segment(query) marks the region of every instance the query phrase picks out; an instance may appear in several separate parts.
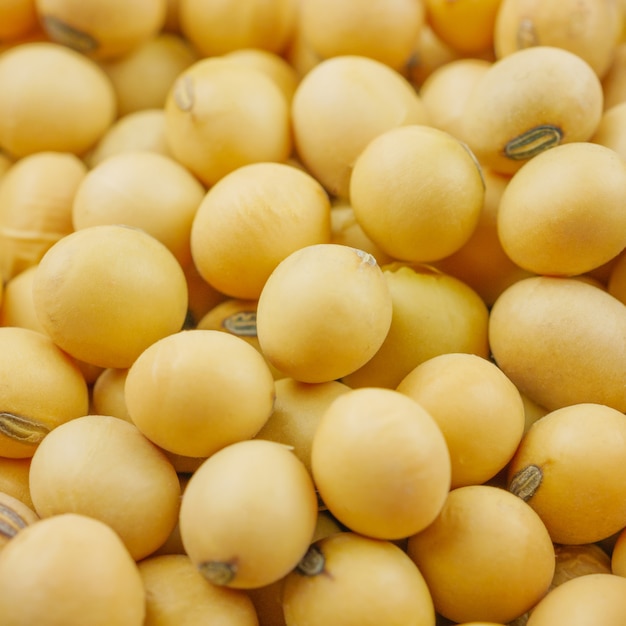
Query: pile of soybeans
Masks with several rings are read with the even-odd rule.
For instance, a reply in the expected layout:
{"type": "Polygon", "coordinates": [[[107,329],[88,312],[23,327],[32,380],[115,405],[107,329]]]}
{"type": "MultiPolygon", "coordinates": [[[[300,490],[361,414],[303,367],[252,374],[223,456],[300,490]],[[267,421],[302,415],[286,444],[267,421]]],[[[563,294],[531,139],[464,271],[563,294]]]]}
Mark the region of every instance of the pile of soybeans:
{"type": "Polygon", "coordinates": [[[625,626],[626,622],[626,0],[0,0],[0,626],[625,626]]]}

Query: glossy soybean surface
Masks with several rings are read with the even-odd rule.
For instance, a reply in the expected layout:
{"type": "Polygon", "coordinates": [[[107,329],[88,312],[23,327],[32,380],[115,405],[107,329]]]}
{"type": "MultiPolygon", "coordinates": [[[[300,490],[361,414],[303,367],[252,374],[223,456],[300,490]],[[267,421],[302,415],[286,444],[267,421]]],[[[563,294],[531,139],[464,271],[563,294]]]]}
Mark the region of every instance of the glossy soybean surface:
{"type": "Polygon", "coordinates": [[[536,274],[553,275],[579,275],[603,265],[618,255],[626,245],[621,222],[626,220],[621,209],[626,186],[626,169],[623,159],[613,150],[590,142],[577,142],[562,145],[538,155],[513,176],[502,196],[497,223],[499,237],[505,251],[518,265],[536,274]],[[576,255],[569,254],[573,248],[577,251],[576,255]]]}
{"type": "Polygon", "coordinates": [[[453,626],[623,626],[626,569],[625,394],[626,199],[626,1],[615,0],[140,0],[4,0],[0,11],[0,626],[453,626]]]}
{"type": "Polygon", "coordinates": [[[434,419],[444,434],[451,461],[451,487],[483,483],[492,478],[507,465],[519,445],[524,429],[524,407],[522,398],[516,387],[494,363],[476,355],[457,353],[446,353],[425,361],[410,372],[398,385],[397,390],[417,401],[434,419]]]}
{"type": "Polygon", "coordinates": [[[463,118],[463,136],[481,163],[503,173],[513,174],[526,162],[544,150],[563,143],[585,141],[591,137],[601,117],[603,98],[601,83],[593,69],[579,56],[559,47],[541,45],[521,49],[496,61],[478,81],[468,99],[463,118]],[[573,97],[565,101],[558,95],[562,89],[569,89],[573,97]]]}
{"type": "Polygon", "coordinates": [[[626,579],[620,576],[599,573],[578,577],[565,583],[550,593],[534,608],[527,622],[529,626],[583,626],[591,621],[599,626],[617,626],[623,623],[626,618],[626,603],[625,599],[626,579]]]}
{"type": "Polygon", "coordinates": [[[268,278],[259,297],[257,313],[257,334],[262,351],[271,363],[285,374],[303,382],[324,382],[337,379],[353,372],[369,361],[384,341],[390,327],[392,316],[392,300],[383,272],[372,255],[361,250],[338,244],[319,244],[300,248],[282,260],[268,278]],[[337,315],[319,315],[320,310],[334,311],[337,315]],[[350,342],[342,341],[347,331],[350,335],[350,342]],[[327,287],[332,280],[332,289],[327,287]]]}
{"type": "Polygon", "coordinates": [[[403,551],[391,542],[373,539],[349,532],[338,532],[315,542],[298,567],[286,577],[283,592],[283,603],[286,626],[320,626],[331,623],[341,623],[347,626],[370,625],[384,623],[392,625],[434,626],[435,622],[433,603],[427,586],[422,575],[403,551]]]}
{"type": "Polygon", "coordinates": [[[620,382],[626,363],[626,355],[621,337],[626,333],[626,312],[622,303],[601,288],[574,278],[539,276],[532,276],[516,282],[504,291],[494,304],[489,317],[489,338],[491,350],[496,363],[521,391],[538,404],[550,410],[582,402],[593,402],[607,405],[621,411],[626,410],[626,395],[620,382]]]}
{"type": "Polygon", "coordinates": [[[473,485],[455,489],[451,491],[437,519],[423,531],[409,538],[407,551],[424,576],[431,591],[436,610],[444,616],[455,621],[485,620],[512,621],[534,606],[547,592],[555,570],[554,548],[550,537],[541,519],[523,500],[500,488],[484,485],[473,485]]]}
{"type": "Polygon", "coordinates": [[[153,342],[182,328],[187,310],[187,284],[181,266],[166,246],[145,232],[136,228],[113,224],[93,226],[76,231],[50,248],[38,266],[33,285],[33,297],[38,318],[46,331],[61,348],[76,358],[104,367],[127,367],[153,342]]]}
{"type": "Polygon", "coordinates": [[[322,185],[303,170],[281,163],[253,163],[227,175],[209,190],[198,207],[194,217],[190,237],[194,263],[205,280],[224,293],[241,298],[258,299],[266,281],[279,262],[302,247],[330,241],[330,201],[322,185]]]}
{"type": "Polygon", "coordinates": [[[58,43],[44,41],[29,43],[12,48],[0,59],[0,88],[5,95],[0,106],[0,148],[17,158],[45,150],[64,151],[82,155],[100,139],[116,116],[116,105],[114,91],[103,70],[83,55],[58,43]],[[33,127],[40,129],[36,134],[31,131],[33,127]],[[46,102],[46,107],[40,106],[42,100],[46,102]]]}
{"type": "Polygon", "coordinates": [[[583,403],[568,406],[551,412],[535,423],[524,436],[508,469],[508,488],[523,498],[540,515],[554,542],[565,544],[583,544],[598,541],[620,531],[626,524],[626,509],[623,495],[626,490],[626,481],[619,469],[625,451],[626,417],[618,410],[599,404],[583,403]]]}
{"type": "Polygon", "coordinates": [[[31,458],[38,446],[50,431],[64,423],[85,414],[89,408],[89,393],[86,381],[76,364],[47,335],[31,329],[18,327],[2,327],[0,331],[0,371],[4,381],[12,381],[0,387],[0,400],[2,408],[0,415],[0,455],[6,458],[31,458]],[[36,370],[37,376],[33,381],[33,374],[36,370]]]}
{"type": "Polygon", "coordinates": [[[37,623],[53,626],[109,626],[113,624],[121,626],[142,626],[145,614],[145,592],[136,564],[117,534],[107,524],[89,517],[72,513],[66,513],[42,520],[21,531],[2,551],[0,570],[3,592],[0,596],[0,613],[5,624],[12,626],[24,626],[37,623]]]}
{"type": "Polygon", "coordinates": [[[228,333],[212,330],[193,329],[173,334],[156,342],[144,351],[130,367],[124,386],[124,396],[129,414],[133,422],[145,436],[159,446],[171,452],[192,457],[207,457],[229,444],[254,437],[272,414],[275,395],[274,379],[262,355],[242,339],[228,333]]]}
{"type": "Polygon", "coordinates": [[[477,161],[465,145],[444,131],[423,125],[407,125],[381,133],[368,144],[354,164],[350,181],[350,198],[357,219],[370,238],[394,259],[415,262],[431,262],[449,255],[458,250],[469,238],[476,226],[484,198],[484,184],[477,161]]]}
{"type": "Polygon", "coordinates": [[[145,626],[177,626],[183,624],[224,622],[233,626],[258,626],[256,612],[251,600],[243,591],[208,584],[186,554],[168,554],[152,556],[140,562],[138,569],[146,594],[146,613],[145,626]]]}
{"type": "Polygon", "coordinates": [[[425,529],[436,517],[444,503],[450,487],[450,458],[443,434],[431,416],[409,397],[391,389],[361,388],[339,396],[324,412],[314,433],[311,454],[312,473],[321,499],[338,520],[356,532],[381,539],[401,539],[425,529]]]}
{"type": "Polygon", "coordinates": [[[183,494],[180,513],[180,530],[183,546],[193,562],[207,579],[214,584],[243,589],[261,587],[277,581],[293,569],[306,552],[313,537],[317,515],[317,500],[312,480],[306,468],[287,446],[272,441],[248,440],[230,445],[209,457],[194,473],[183,494]]]}
{"type": "Polygon", "coordinates": [[[65,423],[66,428],[56,427],[53,436],[47,437],[37,450],[37,458],[32,460],[29,475],[30,492],[36,512],[42,517],[53,517],[65,513],[75,513],[90,516],[103,522],[115,530],[134,559],[138,560],[150,554],[164,543],[175,526],[179,508],[180,486],[175,469],[163,453],[147,440],[133,424],[112,416],[87,415],[65,423]]]}

